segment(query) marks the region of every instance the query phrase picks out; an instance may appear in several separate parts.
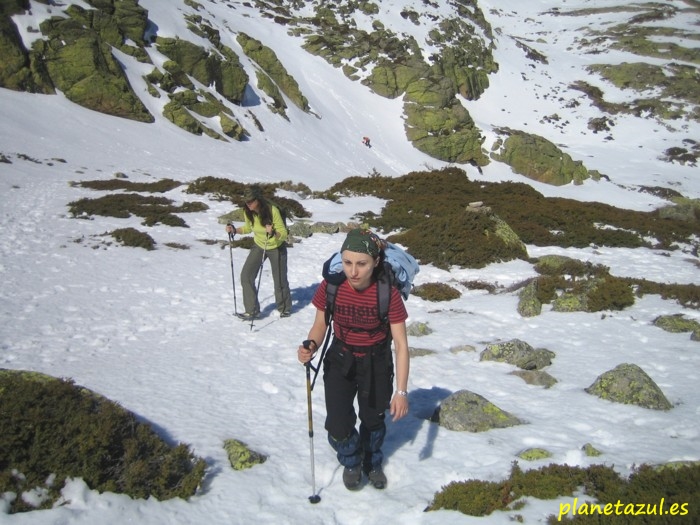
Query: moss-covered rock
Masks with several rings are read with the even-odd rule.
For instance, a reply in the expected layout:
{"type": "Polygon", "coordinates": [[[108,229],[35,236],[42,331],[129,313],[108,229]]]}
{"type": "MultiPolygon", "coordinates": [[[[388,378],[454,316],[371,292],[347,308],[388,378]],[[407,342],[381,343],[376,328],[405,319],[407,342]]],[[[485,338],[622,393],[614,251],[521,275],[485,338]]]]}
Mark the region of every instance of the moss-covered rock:
{"type": "Polygon", "coordinates": [[[151,62],[143,48],[145,44],[144,37],[148,22],[148,11],[139,5],[137,0],[117,0],[106,2],[98,0],[85,0],[95,9],[85,9],[76,4],[69,5],[64,12],[79,23],[95,32],[103,41],[144,62],[151,62]],[[131,44],[126,42],[133,42],[135,46],[131,44]]]}
{"type": "Polygon", "coordinates": [[[310,110],[307,98],[302,94],[298,84],[294,78],[289,74],[272,49],[264,45],[259,41],[241,32],[237,35],[237,40],[246,55],[257,63],[274,82],[279,89],[298,107],[303,111],[307,112],[310,110]]]}
{"type": "Polygon", "coordinates": [[[242,141],[248,136],[248,132],[243,128],[241,124],[227,113],[223,112],[219,112],[219,120],[222,130],[225,135],[238,141],[242,141]]]}
{"type": "Polygon", "coordinates": [[[528,461],[535,461],[545,459],[552,457],[552,453],[544,448],[528,448],[518,453],[517,456],[521,459],[528,461]]]}
{"type": "Polygon", "coordinates": [[[433,413],[431,420],[450,430],[474,432],[482,432],[497,428],[505,428],[522,424],[521,420],[496,406],[481,396],[467,390],[461,390],[447,397],[433,413]]]}
{"type": "MultiPolygon", "coordinates": [[[[449,162],[465,163],[473,162],[481,166],[488,164],[488,160],[482,150],[483,137],[465,108],[457,100],[452,100],[445,106],[424,105],[420,103],[408,101],[403,105],[406,116],[405,127],[407,138],[413,143],[416,148],[433,157],[449,162]]],[[[428,102],[433,102],[432,97],[428,102]]],[[[443,97],[439,96],[437,100],[443,97]]]]}
{"type": "Polygon", "coordinates": [[[28,52],[23,43],[17,27],[9,16],[0,16],[0,55],[2,59],[0,63],[0,87],[20,91],[36,93],[53,94],[55,90],[42,59],[36,53],[28,52]]]}
{"type": "Polygon", "coordinates": [[[542,370],[514,370],[508,374],[517,376],[524,380],[528,385],[541,386],[545,388],[550,388],[558,382],[553,376],[542,370]]]}
{"type": "Polygon", "coordinates": [[[436,354],[434,350],[423,348],[409,347],[409,356],[411,359],[415,357],[423,357],[436,354]]]}
{"type": "Polygon", "coordinates": [[[218,93],[228,100],[236,104],[240,104],[243,98],[246,86],[249,80],[248,76],[240,64],[237,55],[228,48],[220,53],[211,52],[186,40],[170,38],[158,37],[156,43],[158,50],[177,63],[184,72],[193,77],[205,86],[213,85],[218,93]]]}
{"type": "Polygon", "coordinates": [[[272,99],[272,103],[267,105],[273,112],[278,113],[284,117],[287,118],[286,110],[287,106],[283,96],[279,89],[272,79],[263,71],[256,71],[257,83],[258,88],[259,88],[272,99]]]}
{"type": "Polygon", "coordinates": [[[552,311],[565,313],[589,311],[587,297],[585,294],[569,292],[564,292],[552,301],[552,311]]]}
{"type": "Polygon", "coordinates": [[[406,92],[409,85],[419,80],[428,74],[429,69],[425,62],[415,57],[410,57],[409,59],[403,60],[399,63],[394,63],[388,60],[381,60],[375,65],[367,79],[362,82],[367,85],[376,93],[381,96],[392,99],[397,97],[406,92]]]}
{"type": "Polygon", "coordinates": [[[513,339],[506,342],[487,345],[486,349],[481,352],[480,357],[480,361],[493,361],[509,363],[524,370],[539,370],[547,366],[551,365],[552,361],[556,354],[546,349],[535,349],[527,343],[518,339],[513,339]]]}
{"type": "Polygon", "coordinates": [[[520,315],[524,317],[533,317],[541,314],[542,308],[542,302],[538,299],[537,286],[537,281],[533,280],[526,285],[519,293],[517,310],[520,315]]]}
{"type": "Polygon", "coordinates": [[[121,67],[112,54],[111,48],[96,32],[85,30],[83,25],[72,19],[54,17],[43,21],[40,26],[42,32],[49,40],[39,40],[34,43],[33,50],[44,57],[48,73],[55,86],[63,92],[68,99],[84,107],[107,114],[143,122],[153,122],[154,118],[133,91],[121,67]]]}
{"type": "Polygon", "coordinates": [[[421,322],[413,322],[408,325],[406,329],[409,336],[418,337],[425,336],[431,334],[433,331],[427,323],[421,322]]]}
{"type": "Polygon", "coordinates": [[[600,451],[591,444],[587,443],[582,446],[582,450],[587,457],[597,457],[602,455],[602,452],[600,451]]]}
{"type": "Polygon", "coordinates": [[[163,107],[163,116],[173,123],[187,132],[197,135],[201,135],[204,131],[204,125],[196,118],[177,100],[172,100],[163,107]]]}
{"type": "Polygon", "coordinates": [[[637,365],[624,363],[598,377],[585,391],[600,398],[619,403],[636,405],[646,408],[658,410],[670,410],[672,406],[656,383],[637,365]]]}
{"type": "Polygon", "coordinates": [[[245,470],[251,468],[256,465],[264,463],[268,457],[252,450],[244,443],[235,439],[228,439],[224,441],[224,449],[226,450],[231,466],[234,470],[245,470]]]}
{"type": "Polygon", "coordinates": [[[537,181],[558,186],[568,184],[572,182],[579,184],[589,177],[588,169],[579,161],[575,161],[554,144],[545,138],[520,131],[504,129],[500,131],[508,137],[490,154],[493,159],[506,163],[517,173],[537,181]]]}
{"type": "Polygon", "coordinates": [[[668,332],[674,333],[693,332],[700,330],[700,323],[693,319],[688,318],[682,314],[674,314],[672,315],[662,315],[657,317],[653,322],[654,325],[668,332]]]}
{"type": "Polygon", "coordinates": [[[665,219],[671,219],[685,221],[693,223],[700,222],[700,199],[688,199],[680,197],[672,198],[675,204],[658,209],[659,217],[665,219]]]}
{"type": "Polygon", "coordinates": [[[450,353],[455,354],[466,352],[468,353],[475,352],[476,348],[472,345],[464,344],[465,345],[460,345],[453,347],[449,348],[450,353]]]}

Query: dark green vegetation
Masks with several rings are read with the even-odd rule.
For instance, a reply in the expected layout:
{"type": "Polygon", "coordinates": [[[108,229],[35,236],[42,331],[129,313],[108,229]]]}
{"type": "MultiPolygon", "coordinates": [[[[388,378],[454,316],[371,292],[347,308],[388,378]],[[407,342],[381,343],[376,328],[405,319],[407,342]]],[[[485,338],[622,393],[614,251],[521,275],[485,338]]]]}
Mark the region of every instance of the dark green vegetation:
{"type": "Polygon", "coordinates": [[[174,205],[172,200],[163,197],[145,196],[135,193],[121,193],[119,194],[110,194],[94,199],[85,198],[69,203],[69,211],[75,218],[86,218],[90,216],[97,215],[121,218],[127,218],[134,215],[144,218],[143,225],[152,226],[159,223],[170,226],[187,227],[186,222],[176,213],[189,213],[205,211],[209,207],[205,204],[200,202],[186,202],[179,206],[174,205]]]}
{"type": "Polygon", "coordinates": [[[151,236],[134,228],[121,228],[112,231],[110,235],[125,246],[143,248],[149,251],[155,249],[155,241],[151,236]]]}
{"type": "Polygon", "coordinates": [[[348,178],[332,187],[331,191],[341,194],[368,194],[389,200],[379,216],[367,213],[364,218],[371,226],[386,231],[404,231],[390,238],[407,246],[422,263],[432,263],[442,267],[454,264],[479,268],[485,260],[481,253],[484,242],[488,241],[481,219],[471,217],[472,213],[465,211],[470,202],[481,201],[509,225],[523,243],[541,246],[586,247],[591,245],[634,248],[645,247],[670,250],[675,249],[675,243],[689,243],[693,235],[700,233],[700,221],[661,219],[658,211],[642,212],[621,209],[605,204],[561,198],[546,198],[528,185],[520,183],[496,183],[470,181],[463,169],[447,168],[439,171],[415,172],[396,178],[377,176],[348,178]]]}
{"type": "Polygon", "coordinates": [[[205,462],[192,454],[186,444],[168,445],[146,424],[137,420],[134,414],[93,392],[67,381],[36,373],[0,370],[0,493],[12,492],[18,495],[10,505],[10,513],[34,510],[18,494],[38,488],[47,492],[41,508],[50,508],[58,498],[67,478],[80,477],[93,490],[123,493],[135,498],[153,497],[162,500],[178,497],[187,498],[194,494],[204,475],[205,462]],[[52,483],[47,482],[51,477],[55,477],[52,483]]]}
{"type": "MultiPolygon", "coordinates": [[[[186,193],[202,195],[208,194],[218,201],[230,201],[242,208],[245,203],[242,197],[244,190],[248,185],[228,179],[213,177],[203,177],[193,181],[187,188],[186,193]]],[[[289,217],[306,218],[312,216],[299,202],[293,199],[274,196],[277,188],[293,191],[303,194],[311,193],[308,187],[301,185],[296,185],[289,182],[277,184],[273,183],[259,184],[265,198],[277,205],[286,212],[289,217]]]]}
{"type": "Polygon", "coordinates": [[[169,179],[162,179],[156,182],[144,183],[137,183],[125,180],[121,176],[114,179],[103,180],[83,181],[72,184],[73,186],[87,188],[95,190],[108,191],[113,191],[122,189],[137,192],[164,193],[174,189],[182,185],[182,183],[169,179]]]}
{"type": "Polygon", "coordinates": [[[536,271],[543,275],[534,281],[536,299],[542,304],[554,302],[556,311],[582,311],[595,312],[607,310],[621,310],[634,304],[634,296],[631,283],[623,279],[615,277],[609,274],[609,268],[572,259],[568,259],[562,265],[544,265],[539,262],[535,266],[536,271]]]}
{"type": "MultiPolygon", "coordinates": [[[[667,209],[643,212],[620,209],[606,204],[545,197],[526,184],[473,181],[460,168],[447,168],[439,171],[417,172],[394,178],[374,174],[364,177],[349,177],[323,192],[313,193],[306,185],[287,182],[260,184],[265,196],[284,210],[288,217],[310,218],[310,214],[298,200],[274,196],[279,188],[302,196],[311,196],[339,201],[345,196],[372,195],[388,201],[380,213],[365,212],[356,217],[379,231],[396,232],[387,239],[404,245],[423,264],[433,264],[442,268],[453,266],[479,268],[494,262],[528,258],[523,243],[541,246],[579,247],[596,246],[676,250],[679,243],[694,245],[693,236],[700,236],[700,209],[696,204],[688,203],[674,191],[652,190],[680,204],[669,208],[689,207],[689,212],[674,214],[667,209]],[[479,201],[485,204],[481,211],[475,211],[468,204],[479,201]]],[[[610,275],[608,268],[573,260],[568,260],[555,266],[537,265],[536,298],[543,304],[562,294],[586,296],[585,311],[619,310],[634,303],[634,295],[657,294],[693,308],[700,308],[700,286],[655,283],[644,279],[621,278],[610,275]]],[[[133,214],[144,218],[144,225],[164,224],[174,226],[187,226],[177,214],[207,210],[208,206],[201,202],[188,202],[176,207],[168,198],[116,192],[94,199],[82,199],[69,204],[72,216],[86,218],[95,215],[126,218],[133,214]]],[[[189,194],[205,195],[214,200],[227,201],[240,208],[244,206],[242,196],[247,184],[224,178],[202,177],[191,182],[184,191],[189,194]]],[[[170,179],[149,183],[136,183],[115,179],[103,181],[87,181],[74,185],[101,190],[125,190],[147,192],[165,192],[182,185],[170,179]]],[[[129,231],[119,233],[125,245],[148,247],[153,240],[129,231]]],[[[449,300],[442,289],[417,291],[441,300],[449,300]]],[[[250,247],[250,239],[235,240],[241,247],[250,247]]],[[[471,287],[484,288],[484,283],[472,283],[471,287]]]]}
{"type": "Polygon", "coordinates": [[[585,296],[585,311],[593,312],[608,310],[621,310],[634,303],[634,298],[650,294],[657,294],[663,298],[676,300],[683,306],[696,309],[700,308],[700,286],[693,284],[673,284],[657,283],[640,278],[618,277],[611,275],[608,267],[568,258],[548,257],[536,262],[535,269],[541,276],[534,280],[535,296],[540,303],[548,303],[569,296],[585,296]]]}
{"type": "MultiPolygon", "coordinates": [[[[649,515],[656,504],[656,515],[636,516],[629,513],[620,516],[595,514],[578,515],[573,519],[562,517],[563,522],[587,524],[669,524],[673,518],[668,515],[659,515],[659,503],[664,499],[666,513],[670,510],[672,504],[678,504],[678,512],[682,512],[681,504],[686,503],[686,514],[674,517],[684,523],[695,523],[700,512],[694,502],[700,501],[700,464],[656,469],[646,465],[637,468],[627,480],[622,478],[609,466],[595,465],[585,468],[551,464],[536,470],[523,471],[514,462],[509,478],[500,482],[489,482],[474,480],[450,483],[435,495],[427,511],[443,509],[454,510],[470,515],[485,516],[499,510],[514,511],[527,504],[522,498],[554,499],[563,496],[572,496],[582,489],[587,498],[579,495],[579,505],[585,500],[594,500],[603,508],[606,503],[614,505],[619,502],[643,504],[649,515]]],[[[552,504],[554,514],[549,516],[548,524],[558,523],[557,505],[552,504]]]]}
{"type": "Polygon", "coordinates": [[[459,298],[461,294],[459,291],[445,283],[425,283],[415,287],[412,291],[413,294],[425,300],[435,302],[448,301],[459,298]]]}

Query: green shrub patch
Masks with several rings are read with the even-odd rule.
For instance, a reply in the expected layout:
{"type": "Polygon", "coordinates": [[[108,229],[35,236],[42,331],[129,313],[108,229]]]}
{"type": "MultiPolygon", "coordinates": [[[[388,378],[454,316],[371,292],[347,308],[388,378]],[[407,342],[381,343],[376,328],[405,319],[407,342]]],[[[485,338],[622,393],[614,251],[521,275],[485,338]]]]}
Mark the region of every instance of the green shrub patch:
{"type": "Polygon", "coordinates": [[[162,500],[178,497],[187,498],[195,493],[204,475],[205,461],[192,455],[186,444],[168,445],[146,424],[137,420],[136,416],[115,403],[68,380],[58,379],[38,373],[0,370],[0,493],[12,493],[9,509],[10,513],[27,511],[35,509],[20,497],[23,492],[41,489],[45,494],[40,508],[49,508],[58,498],[67,478],[81,477],[92,490],[123,493],[135,498],[153,497],[162,500]]]}
{"type": "Polygon", "coordinates": [[[155,241],[151,236],[134,228],[123,228],[112,231],[110,235],[125,246],[143,248],[149,251],[155,249],[155,241]]]}
{"type": "Polygon", "coordinates": [[[188,213],[205,211],[209,207],[203,202],[186,202],[179,206],[174,205],[173,201],[164,197],[146,196],[135,193],[110,194],[94,199],[85,198],[69,203],[69,210],[73,217],[85,218],[95,215],[120,218],[127,218],[134,215],[144,218],[143,225],[152,226],[159,223],[170,226],[188,227],[185,221],[175,213],[188,213]]]}
{"type": "Polygon", "coordinates": [[[692,503],[700,500],[700,462],[669,468],[656,468],[646,465],[640,466],[626,479],[617,474],[611,466],[593,465],[586,468],[552,464],[535,470],[523,471],[514,461],[509,478],[500,482],[473,480],[453,482],[443,487],[434,497],[426,511],[445,509],[458,511],[472,516],[486,516],[497,510],[513,510],[526,505],[522,498],[554,499],[582,492],[585,496],[578,496],[580,503],[586,506],[578,509],[588,512],[570,516],[562,515],[562,511],[566,509],[566,504],[553,505],[553,513],[546,522],[552,525],[559,522],[582,524],[669,524],[669,511],[675,503],[679,519],[685,519],[684,523],[690,523],[699,516],[692,503]],[[621,502],[623,513],[605,515],[602,511],[607,503],[612,507],[621,502]],[[631,512],[624,512],[631,503],[633,511],[643,504],[646,514],[642,517],[631,512]],[[665,513],[661,506],[665,502],[665,513]]]}
{"type": "Polygon", "coordinates": [[[426,283],[413,288],[413,294],[425,300],[434,302],[447,301],[459,298],[461,294],[459,291],[445,283],[426,283]]]}
{"type": "Polygon", "coordinates": [[[164,193],[183,185],[179,182],[171,179],[162,179],[158,181],[149,183],[143,182],[138,183],[125,180],[118,178],[113,179],[103,180],[82,181],[72,185],[97,190],[113,191],[122,189],[137,192],[164,193]]]}
{"type": "Polygon", "coordinates": [[[436,236],[440,236],[442,242],[428,250],[423,249],[421,263],[437,262],[450,257],[444,251],[451,251],[455,258],[450,264],[459,264],[472,258],[467,252],[480,249],[461,235],[463,224],[453,222],[462,216],[466,207],[472,202],[481,201],[510,226],[523,243],[539,246],[586,247],[591,245],[634,248],[641,247],[677,249],[676,243],[689,243],[700,231],[700,222],[662,218],[658,211],[644,212],[622,209],[596,202],[583,202],[562,198],[547,198],[526,184],[509,182],[494,183],[470,180],[462,169],[451,167],[427,172],[414,172],[395,178],[373,174],[367,177],[349,177],[331,187],[330,191],[339,195],[372,195],[388,200],[380,215],[367,215],[366,219],[370,226],[387,231],[418,230],[402,240],[415,256],[421,244],[436,236]],[[439,227],[450,228],[450,235],[440,234],[439,227]]]}

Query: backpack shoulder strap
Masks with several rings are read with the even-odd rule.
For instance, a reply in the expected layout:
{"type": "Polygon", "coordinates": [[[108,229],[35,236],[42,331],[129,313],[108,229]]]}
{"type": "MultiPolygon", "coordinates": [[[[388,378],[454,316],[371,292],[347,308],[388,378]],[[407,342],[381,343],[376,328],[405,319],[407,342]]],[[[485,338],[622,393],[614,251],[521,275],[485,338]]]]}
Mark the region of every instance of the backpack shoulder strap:
{"type": "Polygon", "coordinates": [[[328,281],[326,281],[326,296],[325,317],[326,325],[330,326],[331,320],[333,316],[334,310],[335,301],[339,285],[328,281]]]}
{"type": "Polygon", "coordinates": [[[330,268],[334,258],[333,256],[324,262],[322,274],[326,282],[326,296],[325,319],[327,325],[329,326],[334,312],[335,299],[339,285],[345,280],[345,276],[343,272],[337,273],[331,273],[330,268]]]}
{"type": "Polygon", "coordinates": [[[377,285],[378,314],[380,322],[388,327],[388,316],[391,297],[391,290],[393,283],[393,271],[390,264],[388,262],[384,262],[384,268],[378,279],[377,285]]]}

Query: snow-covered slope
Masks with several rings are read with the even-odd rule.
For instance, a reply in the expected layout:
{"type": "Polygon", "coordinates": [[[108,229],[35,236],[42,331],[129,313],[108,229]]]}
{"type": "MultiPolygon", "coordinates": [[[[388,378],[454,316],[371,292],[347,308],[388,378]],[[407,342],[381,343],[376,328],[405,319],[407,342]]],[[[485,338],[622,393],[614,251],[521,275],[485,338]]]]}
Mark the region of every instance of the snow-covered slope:
{"type": "MultiPolygon", "coordinates": [[[[380,98],[319,58],[307,55],[282,27],[239,2],[203,1],[210,22],[246,32],[272,46],[299,83],[318,117],[289,108],[289,121],[260,111],[265,131],[237,144],[191,135],[159,117],[154,124],[141,124],[88,111],[58,96],[0,92],[0,195],[0,368],[34,370],[71,379],[116,401],[156,427],[166,438],[187,443],[211,466],[201,492],[189,501],[135,501],[120,495],[95,493],[77,479],[65,488],[63,504],[50,510],[7,516],[0,505],[0,522],[11,525],[164,524],[422,524],[511,523],[517,513],[527,523],[541,523],[572,497],[549,501],[530,500],[520,511],[475,518],[451,512],[423,513],[436,491],[454,479],[499,480],[507,476],[518,451],[538,445],[553,451],[551,460],[520,465],[527,469],[551,462],[583,466],[603,462],[626,474],[636,464],[698,459],[700,353],[688,334],[670,334],[650,324],[658,315],[678,313],[699,320],[698,312],[650,295],[624,311],[601,314],[545,312],[527,320],[516,314],[517,296],[462,289],[463,297],[446,304],[429,303],[412,295],[407,302],[411,322],[428,322],[432,335],[408,340],[411,346],[435,352],[412,360],[409,417],[390,426],[386,444],[388,489],[347,493],[322,428],[325,414],[322,388],[314,390],[315,478],[322,502],[310,506],[311,482],[304,371],[296,361],[296,345],[305,338],[315,312],[309,301],[320,277],[320,261],[340,246],[343,235],[314,235],[291,248],[289,268],[294,307],[291,319],[276,318],[269,266],[264,268],[260,295],[265,316],[253,328],[234,319],[233,276],[241,309],[238,275],[247,251],[202,241],[227,240],[218,219],[231,205],[206,199],[209,211],[185,216],[189,228],[149,227],[158,245],[154,251],[120,247],[105,233],[128,226],[142,228],[139,218],[70,219],[67,203],[101,193],[68,184],[75,180],[111,179],[119,171],[135,182],[171,178],[185,182],[206,175],[234,178],[242,182],[293,180],[321,190],[348,176],[378,171],[389,176],[442,165],[414,149],[404,136],[401,101],[380,98]],[[425,420],[443,398],[466,387],[529,423],[513,428],[474,434],[447,431],[425,420]],[[634,362],[651,376],[675,407],[664,413],[606,402],[583,392],[597,376],[623,362],[634,362]],[[478,353],[489,343],[515,338],[557,354],[549,371],[560,383],[547,390],[525,384],[504,363],[480,362],[478,353]],[[270,457],[266,463],[241,473],[230,470],[222,442],[233,436],[270,457]],[[604,453],[600,458],[585,457],[580,447],[589,441],[604,453]],[[360,144],[363,135],[372,137],[373,149],[360,144]],[[449,351],[470,344],[477,352],[449,351]],[[165,243],[188,245],[186,250],[168,248],[165,243]]],[[[663,200],[638,190],[641,185],[672,187],[688,197],[700,198],[698,168],[658,161],[659,152],[688,138],[700,138],[697,122],[678,123],[674,130],[653,120],[618,116],[611,141],[587,129],[587,119],[601,115],[583,96],[566,88],[589,60],[633,60],[614,51],[592,56],[573,44],[580,30],[590,24],[606,25],[610,13],[571,18],[552,15],[557,1],[490,0],[479,3],[495,31],[500,69],[482,99],[465,103],[491,145],[498,125],[539,132],[612,180],[556,188],[530,182],[500,163],[489,164],[482,175],[466,165],[470,179],[526,181],[544,193],[644,210],[663,204],[663,200]],[[547,54],[550,63],[534,65],[515,44],[516,37],[547,54]],[[556,112],[567,125],[550,125],[542,119],[556,112]],[[569,100],[579,97],[581,105],[567,110],[569,100]]],[[[661,282],[698,283],[698,256],[681,250],[661,253],[644,249],[569,249],[527,246],[532,257],[556,252],[610,267],[613,275],[642,277],[661,282]]],[[[482,281],[508,286],[536,275],[528,261],[514,261],[477,270],[454,268],[450,272],[424,265],[416,283],[482,281]]],[[[303,202],[317,220],[347,220],[359,211],[381,209],[379,199],[359,197],[336,203],[311,198],[303,202]]],[[[183,34],[184,1],[141,0],[163,35],[183,34]]],[[[422,2],[383,1],[381,19],[406,31],[414,29],[398,13],[405,4],[419,10],[422,2]]],[[[617,5],[609,0],[568,0],[569,9],[617,5]]],[[[139,64],[123,57],[128,74],[135,80],[142,72],[139,64]]],[[[194,199],[179,187],[165,195],[177,202],[194,199]]],[[[617,98],[628,96],[591,77],[587,79],[617,98]]],[[[32,1],[31,25],[49,9],[32,1]]]]}

